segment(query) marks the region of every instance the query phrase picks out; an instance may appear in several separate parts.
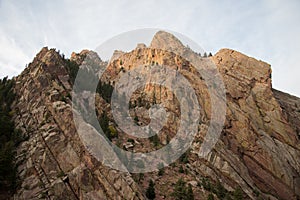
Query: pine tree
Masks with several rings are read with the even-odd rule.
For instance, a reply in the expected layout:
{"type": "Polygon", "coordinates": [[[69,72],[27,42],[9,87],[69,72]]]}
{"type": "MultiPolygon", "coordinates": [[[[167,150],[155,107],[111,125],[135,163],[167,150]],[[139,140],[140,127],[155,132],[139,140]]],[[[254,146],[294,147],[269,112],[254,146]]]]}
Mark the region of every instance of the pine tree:
{"type": "Polygon", "coordinates": [[[157,167],[158,169],[159,167],[158,176],[162,176],[164,173],[164,164],[163,163],[159,163],[157,167]]]}
{"type": "Polygon", "coordinates": [[[188,184],[187,193],[186,195],[188,200],[194,200],[194,196],[191,184],[188,184]]]}
{"type": "Polygon", "coordinates": [[[100,117],[99,122],[100,125],[103,131],[103,132],[108,139],[111,140],[112,138],[112,137],[109,127],[109,119],[106,112],[103,112],[100,117]]]}
{"type": "Polygon", "coordinates": [[[216,187],[216,194],[218,198],[223,199],[225,196],[227,191],[226,190],[222,184],[218,181],[216,187]]]}
{"type": "Polygon", "coordinates": [[[150,179],[149,184],[149,185],[146,191],[146,197],[151,200],[155,199],[156,194],[155,196],[155,190],[154,185],[155,185],[152,179],[151,181],[150,179]]]}
{"type": "Polygon", "coordinates": [[[239,187],[237,188],[236,188],[233,194],[234,200],[242,200],[243,198],[243,193],[241,188],[239,187]]]}
{"type": "Polygon", "coordinates": [[[187,187],[185,181],[182,180],[182,178],[180,178],[175,185],[174,192],[172,194],[173,197],[178,200],[194,200],[194,196],[192,188],[193,187],[189,184],[187,187]]]}
{"type": "Polygon", "coordinates": [[[171,194],[176,198],[174,199],[181,200],[185,199],[186,195],[185,190],[185,182],[181,179],[183,178],[180,178],[175,185],[174,192],[171,194]]]}
{"type": "Polygon", "coordinates": [[[180,173],[184,173],[184,170],[182,166],[180,166],[179,171],[180,173]]]}
{"type": "Polygon", "coordinates": [[[149,138],[149,139],[153,144],[156,148],[160,143],[160,140],[157,134],[156,134],[150,137],[149,138]]]}
{"type": "Polygon", "coordinates": [[[208,196],[207,200],[214,200],[214,197],[212,193],[211,192],[208,196]]]}

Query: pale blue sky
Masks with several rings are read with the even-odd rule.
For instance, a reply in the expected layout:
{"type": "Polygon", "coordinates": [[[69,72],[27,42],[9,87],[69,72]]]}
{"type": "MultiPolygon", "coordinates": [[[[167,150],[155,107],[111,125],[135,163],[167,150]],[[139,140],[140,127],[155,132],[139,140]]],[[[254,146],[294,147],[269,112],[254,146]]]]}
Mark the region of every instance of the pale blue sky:
{"type": "Polygon", "coordinates": [[[267,0],[263,1],[245,0],[241,1],[235,0],[222,1],[200,0],[181,1],[177,0],[136,0],[84,1],[58,0],[48,1],[28,0],[18,1],[0,0],[0,77],[18,75],[43,46],[55,47],[69,56],[72,51],[78,52],[84,49],[95,49],[98,45],[117,34],[139,28],[156,28],[172,30],[183,34],[194,40],[205,50],[215,53],[222,48],[231,48],[242,52],[250,56],[266,61],[272,65],[273,75],[273,86],[278,89],[296,95],[300,97],[299,59],[300,47],[300,1],[295,0],[279,1],[267,0]]]}

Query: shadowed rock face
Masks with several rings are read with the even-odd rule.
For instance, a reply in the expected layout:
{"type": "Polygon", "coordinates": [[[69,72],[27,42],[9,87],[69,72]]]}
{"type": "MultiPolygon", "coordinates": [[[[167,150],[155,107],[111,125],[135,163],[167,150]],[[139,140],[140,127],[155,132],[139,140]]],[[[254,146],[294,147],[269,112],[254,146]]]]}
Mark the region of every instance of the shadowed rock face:
{"type": "MultiPolygon", "coordinates": [[[[197,183],[204,177],[208,178],[213,183],[219,182],[229,191],[234,191],[237,187],[241,188],[245,199],[295,199],[300,198],[300,146],[299,142],[300,118],[300,99],[272,89],[270,65],[229,49],[222,49],[212,57],[202,58],[203,62],[212,61],[217,67],[223,78],[226,90],[226,119],[221,137],[212,151],[204,159],[197,155],[209,124],[211,107],[210,98],[205,82],[190,63],[181,57],[170,52],[176,49],[184,54],[193,54],[190,49],[183,46],[181,42],[172,35],[168,33],[160,31],[154,37],[149,48],[139,46],[130,53],[119,53],[109,65],[101,80],[117,81],[122,74],[122,70],[128,71],[142,65],[147,67],[153,64],[165,65],[177,70],[186,77],[195,90],[201,108],[201,118],[197,134],[192,145],[188,158],[189,163],[185,164],[177,162],[172,166],[167,167],[163,175],[158,176],[156,172],[145,174],[143,180],[137,180],[135,175],[115,171],[103,165],[93,157],[82,143],[74,125],[70,95],[72,88],[66,62],[55,50],[44,48],[39,52],[32,62],[16,79],[15,91],[17,95],[13,108],[15,125],[24,133],[28,135],[29,139],[21,144],[18,149],[17,156],[20,164],[18,171],[22,183],[15,196],[16,199],[35,199],[39,198],[62,199],[146,199],[144,194],[150,179],[155,181],[156,195],[158,199],[172,199],[171,193],[177,180],[181,177],[187,182],[193,183],[192,187],[195,199],[206,199],[209,192],[197,183]],[[186,175],[178,172],[179,165],[186,170],[186,175]]],[[[154,85],[147,85],[139,91],[145,95],[144,100],[145,104],[131,109],[131,113],[136,113],[139,118],[139,123],[147,124],[146,107],[147,103],[153,103],[153,93],[155,93],[155,102],[166,104],[167,110],[171,113],[166,126],[158,137],[162,144],[167,143],[167,138],[175,136],[178,125],[176,118],[180,112],[176,99],[172,93],[165,88],[154,85]]],[[[97,112],[101,113],[110,111],[110,104],[106,103],[98,93],[95,100],[97,112]]],[[[133,150],[142,151],[152,147],[148,140],[135,139],[133,150]],[[144,146],[139,144],[144,141],[144,146]]],[[[83,51],[79,54],[73,54],[71,59],[78,64],[82,63],[89,51],[83,51]]],[[[121,131],[116,128],[119,134],[118,142],[125,143],[127,139],[121,131]]],[[[140,96],[137,92],[130,100],[137,100],[140,96]]],[[[107,114],[111,121],[113,116],[107,114]]]]}

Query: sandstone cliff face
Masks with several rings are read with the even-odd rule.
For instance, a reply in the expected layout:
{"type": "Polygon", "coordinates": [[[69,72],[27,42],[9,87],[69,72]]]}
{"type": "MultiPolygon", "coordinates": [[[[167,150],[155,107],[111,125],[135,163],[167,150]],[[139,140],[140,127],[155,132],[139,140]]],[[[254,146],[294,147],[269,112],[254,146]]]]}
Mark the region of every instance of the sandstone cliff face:
{"type": "MultiPolygon", "coordinates": [[[[163,176],[156,172],[144,174],[142,179],[134,175],[113,170],[103,165],[92,156],[82,143],[78,135],[74,124],[71,103],[71,92],[72,88],[66,62],[55,50],[43,48],[33,61],[16,80],[15,90],[17,98],[13,108],[15,112],[14,120],[19,128],[30,137],[18,148],[19,172],[22,184],[14,198],[19,199],[36,199],[40,198],[57,199],[145,199],[145,190],[150,179],[154,180],[157,199],[172,199],[173,186],[180,177],[191,184],[195,199],[206,199],[211,190],[207,190],[201,182],[205,178],[215,183],[220,182],[229,192],[241,187],[245,199],[300,199],[300,148],[299,139],[300,99],[272,89],[270,65],[229,49],[221,49],[214,57],[202,58],[203,62],[210,61],[214,62],[222,76],[226,89],[226,102],[227,106],[226,119],[221,137],[212,151],[204,158],[198,156],[199,149],[209,125],[211,106],[210,97],[204,80],[188,61],[170,51],[178,48],[183,54],[194,53],[182,45],[174,36],[160,31],[154,38],[150,48],[140,45],[130,53],[119,53],[112,60],[102,78],[103,81],[117,82],[122,73],[144,65],[144,74],[152,65],[164,65],[176,70],[187,78],[196,92],[201,109],[201,118],[196,136],[188,155],[188,163],[177,162],[173,165],[166,167],[163,176]],[[177,172],[182,167],[187,173],[177,172]],[[169,51],[160,50],[164,47],[169,51]]],[[[163,103],[170,113],[167,124],[159,135],[159,141],[164,145],[175,135],[178,127],[178,117],[180,110],[175,96],[166,88],[155,85],[147,85],[131,97],[132,103],[142,97],[142,104],[131,107],[131,112],[138,116],[140,125],[149,123],[147,112],[148,103],[163,103]]],[[[147,140],[134,138],[133,151],[144,151],[157,149],[147,140]]],[[[96,99],[98,113],[110,110],[110,105],[97,94],[96,99]]],[[[79,54],[73,54],[71,59],[78,64],[82,63],[89,51],[84,51],[79,54]]],[[[120,138],[112,140],[115,143],[126,144],[127,138],[116,126],[120,138]]],[[[112,114],[108,114],[113,126],[112,114]]]]}
{"type": "MultiPolygon", "coordinates": [[[[232,159],[230,155],[236,155],[241,163],[237,170],[236,164],[230,163],[231,169],[227,175],[232,175],[231,170],[236,171],[246,184],[251,187],[255,185],[263,192],[284,199],[296,199],[295,194],[299,195],[299,149],[299,138],[295,129],[292,123],[288,121],[278,101],[274,96],[271,86],[271,73],[270,66],[265,63],[246,56],[234,51],[225,49],[220,51],[212,58],[217,65],[223,75],[227,90],[227,102],[228,108],[226,125],[223,131],[222,146],[220,154],[226,155],[225,163],[232,159]],[[227,152],[222,152],[225,148],[227,152]]],[[[214,160],[217,158],[208,158],[214,160]]]]}

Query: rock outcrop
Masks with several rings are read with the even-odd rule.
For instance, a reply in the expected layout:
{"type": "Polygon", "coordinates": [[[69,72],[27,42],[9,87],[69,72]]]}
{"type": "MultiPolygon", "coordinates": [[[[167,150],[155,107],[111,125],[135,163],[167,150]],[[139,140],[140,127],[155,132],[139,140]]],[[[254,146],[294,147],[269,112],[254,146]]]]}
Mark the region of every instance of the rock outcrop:
{"type": "MultiPolygon", "coordinates": [[[[116,83],[123,73],[144,65],[144,74],[154,65],[167,66],[181,74],[188,80],[196,92],[198,101],[202,109],[197,133],[190,149],[186,155],[184,162],[178,161],[164,169],[164,173],[160,172],[147,173],[142,176],[113,170],[99,162],[82,143],[74,125],[71,101],[72,84],[68,67],[68,62],[53,49],[43,48],[25,70],[15,78],[16,83],[15,87],[16,99],[13,105],[15,126],[29,137],[18,148],[17,157],[19,165],[18,172],[22,184],[13,198],[21,199],[146,199],[145,193],[149,179],[154,180],[157,199],[173,199],[172,192],[176,181],[181,178],[191,185],[195,199],[206,199],[210,193],[214,193],[215,198],[221,199],[226,197],[218,192],[221,184],[228,198],[234,195],[237,188],[241,188],[243,199],[300,199],[300,145],[299,141],[300,121],[300,99],[272,89],[271,70],[270,65],[229,49],[223,49],[210,58],[198,58],[204,62],[213,62],[222,76],[226,90],[226,120],[219,140],[211,152],[204,158],[197,155],[209,125],[211,108],[210,96],[205,81],[190,62],[172,52],[176,50],[184,55],[191,54],[198,56],[188,48],[184,47],[180,41],[168,33],[161,31],[156,34],[149,48],[143,45],[128,53],[118,51],[101,78],[102,82],[116,83]],[[217,188],[208,188],[203,181],[208,180],[217,188]]],[[[133,104],[130,109],[131,115],[135,114],[138,119],[137,124],[142,125],[149,123],[148,109],[155,103],[162,103],[169,113],[167,123],[158,137],[159,144],[155,145],[147,139],[129,138],[116,125],[110,113],[110,106],[100,94],[96,95],[96,109],[98,113],[108,112],[110,129],[118,133],[118,137],[111,140],[116,144],[122,144],[131,151],[148,151],[157,149],[166,144],[177,133],[180,110],[177,99],[171,91],[161,86],[148,84],[130,97],[133,104]]],[[[73,53],[70,60],[80,65],[90,53],[96,57],[95,53],[86,50],[78,54],[73,53]]],[[[92,73],[98,73],[96,68],[92,73]]],[[[101,65],[108,64],[101,61],[101,65]]]]}
{"type": "Polygon", "coordinates": [[[17,199],[38,199],[42,198],[53,199],[145,199],[138,186],[128,173],[119,173],[104,166],[89,154],[81,142],[74,126],[70,96],[71,88],[65,61],[61,57],[55,50],[51,49],[43,48],[33,61],[16,80],[16,84],[15,89],[18,101],[13,105],[16,112],[15,121],[18,128],[28,135],[29,139],[20,145],[18,153],[18,159],[21,164],[18,169],[22,183],[21,188],[14,197],[17,199]]]}

